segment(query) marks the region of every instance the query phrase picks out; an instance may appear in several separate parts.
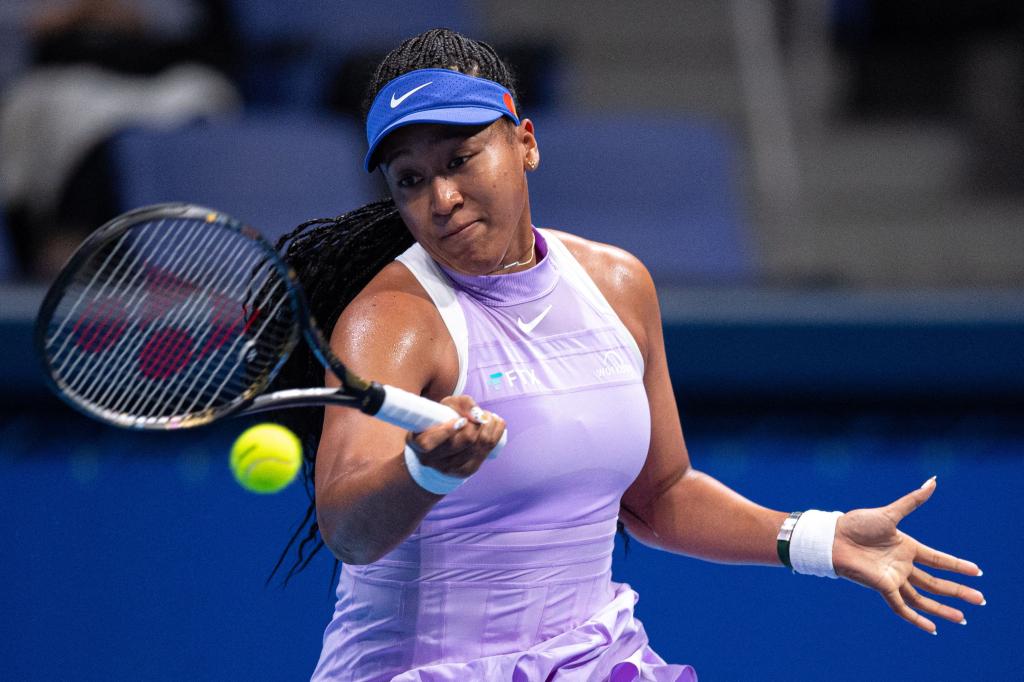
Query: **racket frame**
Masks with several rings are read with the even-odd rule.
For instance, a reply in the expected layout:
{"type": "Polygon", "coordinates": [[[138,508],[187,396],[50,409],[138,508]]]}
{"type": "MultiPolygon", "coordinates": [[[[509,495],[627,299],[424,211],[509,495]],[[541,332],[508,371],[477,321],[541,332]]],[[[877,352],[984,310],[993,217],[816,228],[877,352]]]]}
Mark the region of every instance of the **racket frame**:
{"type": "Polygon", "coordinates": [[[384,401],[384,391],[380,384],[365,381],[350,371],[331,350],[313,318],[296,274],[273,247],[259,232],[222,212],[192,204],[174,202],[141,207],[118,216],[96,230],[77,248],[49,289],[39,309],[34,335],[34,341],[46,381],[50,388],[70,406],[86,415],[120,427],[144,430],[169,430],[201,426],[218,419],[242,413],[259,412],[274,409],[328,404],[355,407],[368,414],[376,414],[384,401]],[[293,329],[278,360],[262,378],[245,389],[236,399],[221,407],[209,408],[182,416],[162,417],[138,417],[107,409],[78,398],[68,385],[54,376],[46,346],[50,324],[57,307],[64,298],[68,286],[90,257],[137,224],[162,219],[198,219],[233,231],[250,240],[265,253],[268,264],[273,266],[286,285],[288,300],[295,318],[293,329]],[[300,334],[304,337],[315,357],[342,382],[339,388],[304,388],[265,393],[299,342],[300,334]]]}

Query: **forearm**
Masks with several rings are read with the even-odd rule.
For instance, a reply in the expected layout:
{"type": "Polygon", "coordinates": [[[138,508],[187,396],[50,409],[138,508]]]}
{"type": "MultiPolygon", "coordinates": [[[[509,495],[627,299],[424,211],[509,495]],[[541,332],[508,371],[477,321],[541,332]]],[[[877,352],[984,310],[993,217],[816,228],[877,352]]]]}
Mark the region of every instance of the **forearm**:
{"type": "Polygon", "coordinates": [[[338,559],[348,564],[365,564],[374,562],[399,544],[415,530],[428,512],[442,497],[426,491],[413,481],[406,467],[402,453],[398,453],[393,457],[380,459],[338,477],[324,486],[317,485],[317,510],[319,527],[324,541],[338,559]]]}
{"type": "Polygon", "coordinates": [[[750,501],[708,475],[690,468],[685,475],[643,507],[633,509],[623,506],[623,518],[629,531],[643,543],[663,549],[721,563],[780,565],[776,549],[776,537],[787,513],[768,509],[750,501]]]}

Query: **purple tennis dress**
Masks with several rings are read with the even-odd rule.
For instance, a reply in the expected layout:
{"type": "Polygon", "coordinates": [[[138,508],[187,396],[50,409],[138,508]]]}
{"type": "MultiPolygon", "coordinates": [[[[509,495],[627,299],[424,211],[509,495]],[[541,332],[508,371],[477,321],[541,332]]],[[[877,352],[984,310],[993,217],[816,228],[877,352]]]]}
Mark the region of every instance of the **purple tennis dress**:
{"type": "Polygon", "coordinates": [[[484,681],[697,680],[692,667],[666,664],[649,646],[643,626],[632,614],[638,596],[628,585],[612,582],[610,568],[620,497],[642,469],[650,439],[650,413],[642,380],[643,364],[637,345],[591,279],[555,235],[536,230],[539,263],[531,269],[506,275],[473,277],[440,268],[417,243],[399,258],[430,295],[450,331],[458,352],[460,375],[454,394],[466,393],[507,420],[511,436],[500,457],[488,461],[463,485],[440,501],[405,542],[372,565],[342,567],[334,616],[326,630],[314,680],[484,681]]]}

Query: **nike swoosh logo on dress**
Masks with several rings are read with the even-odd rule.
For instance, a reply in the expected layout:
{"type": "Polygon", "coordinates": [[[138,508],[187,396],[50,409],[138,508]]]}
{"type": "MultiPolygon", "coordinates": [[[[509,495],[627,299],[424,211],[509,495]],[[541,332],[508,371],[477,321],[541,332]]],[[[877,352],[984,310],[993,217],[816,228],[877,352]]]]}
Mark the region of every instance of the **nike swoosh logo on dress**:
{"type": "Polygon", "coordinates": [[[535,327],[543,320],[551,309],[552,305],[549,304],[539,315],[529,322],[524,322],[521,318],[517,317],[517,324],[521,331],[528,334],[532,332],[535,327]]]}
{"type": "Polygon", "coordinates": [[[397,98],[392,94],[390,102],[390,106],[392,109],[398,106],[411,95],[421,89],[433,83],[431,81],[418,86],[409,91],[397,98]]]}

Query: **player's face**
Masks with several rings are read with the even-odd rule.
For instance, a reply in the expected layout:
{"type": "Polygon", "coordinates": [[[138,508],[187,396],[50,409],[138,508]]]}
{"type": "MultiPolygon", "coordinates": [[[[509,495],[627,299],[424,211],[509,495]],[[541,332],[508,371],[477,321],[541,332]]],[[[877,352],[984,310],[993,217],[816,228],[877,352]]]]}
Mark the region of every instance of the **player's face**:
{"type": "Polygon", "coordinates": [[[433,124],[417,124],[398,129],[388,137],[381,149],[381,167],[399,212],[414,237],[433,258],[454,270],[473,275],[487,274],[522,256],[532,242],[528,193],[525,172],[531,161],[536,164],[537,152],[532,123],[526,119],[517,128],[501,119],[486,126],[468,127],[433,124]]]}

